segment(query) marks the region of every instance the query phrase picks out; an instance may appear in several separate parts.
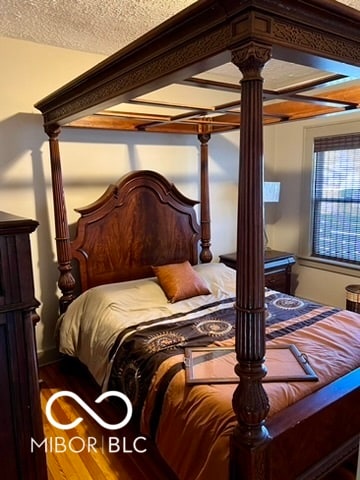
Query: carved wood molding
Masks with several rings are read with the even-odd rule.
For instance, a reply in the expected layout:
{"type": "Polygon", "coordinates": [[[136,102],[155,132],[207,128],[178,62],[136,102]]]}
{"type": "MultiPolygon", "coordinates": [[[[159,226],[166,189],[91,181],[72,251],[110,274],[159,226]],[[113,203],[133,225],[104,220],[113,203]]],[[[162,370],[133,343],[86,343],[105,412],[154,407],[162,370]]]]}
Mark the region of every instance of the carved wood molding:
{"type": "MultiPolygon", "coordinates": [[[[183,80],[184,76],[179,72],[191,63],[201,62],[207,57],[223,52],[229,42],[230,34],[230,29],[227,25],[209,33],[208,35],[191,40],[174,49],[162,52],[157,52],[157,56],[150,55],[141,64],[137,64],[132,68],[120,68],[116,74],[109,77],[101,78],[94,85],[94,89],[83,92],[80,85],[74,87],[74,95],[68,99],[64,97],[64,102],[58,107],[42,110],[45,124],[50,124],[56,122],[61,123],[65,119],[89,108],[107,104],[111,99],[118,97],[118,104],[138,95],[137,88],[143,94],[153,89],[156,81],[156,89],[166,85],[172,82],[168,79],[177,72],[177,78],[183,80]]],[[[203,70],[199,67],[199,71],[203,70]]]]}
{"type": "Polygon", "coordinates": [[[252,41],[273,45],[273,57],[311,65],[315,58],[339,63],[339,73],[343,73],[340,63],[350,69],[352,65],[360,66],[360,39],[355,20],[344,12],[345,18],[340,15],[335,6],[326,7],[318,0],[312,3],[308,1],[299,2],[289,1],[284,3],[278,0],[252,0],[251,5],[241,2],[209,0],[195,4],[188,14],[177,16],[117,53],[35,105],[43,114],[45,124],[66,124],[114,105],[162,87],[185,79],[230,61],[230,52],[245,43],[252,41]],[[322,14],[320,22],[313,21],[322,14]]]}
{"type": "Polygon", "coordinates": [[[350,39],[348,39],[326,32],[317,31],[297,25],[291,22],[273,21],[272,33],[273,44],[280,44],[293,49],[295,46],[297,50],[302,50],[321,57],[326,57],[336,59],[341,62],[353,64],[356,62],[360,66],[360,49],[358,44],[350,39]]]}
{"type": "Polygon", "coordinates": [[[261,72],[265,64],[271,57],[271,46],[261,44],[257,42],[250,42],[244,45],[240,48],[232,51],[232,62],[240,69],[244,76],[242,81],[253,80],[262,80],[261,72]]]}
{"type": "MultiPolygon", "coordinates": [[[[360,49],[358,40],[354,39],[352,34],[342,31],[337,17],[329,13],[326,19],[322,18],[322,22],[313,22],[317,15],[321,15],[321,11],[313,10],[302,3],[300,7],[295,3],[286,6],[288,16],[284,15],[284,5],[280,10],[275,6],[275,2],[271,1],[263,2],[262,7],[250,11],[234,20],[232,24],[232,40],[243,41],[250,39],[276,46],[284,47],[294,52],[294,61],[299,52],[305,52],[315,56],[353,65],[360,65],[360,49]],[[267,5],[269,9],[267,14],[267,5]]],[[[354,35],[353,29],[355,25],[348,25],[354,35]]]]}

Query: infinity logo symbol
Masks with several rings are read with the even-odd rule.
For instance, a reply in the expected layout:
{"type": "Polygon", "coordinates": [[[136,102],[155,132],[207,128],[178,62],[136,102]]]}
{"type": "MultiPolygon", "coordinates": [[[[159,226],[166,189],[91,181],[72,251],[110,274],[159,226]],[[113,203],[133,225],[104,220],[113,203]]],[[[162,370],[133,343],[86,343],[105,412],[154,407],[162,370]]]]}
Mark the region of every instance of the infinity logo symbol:
{"type": "Polygon", "coordinates": [[[45,413],[50,423],[55,427],[64,430],[68,430],[74,428],[81,423],[84,418],[80,417],[68,424],[61,424],[54,419],[51,412],[51,408],[55,400],[61,397],[69,397],[73,399],[101,426],[106,429],[113,430],[120,429],[128,424],[131,418],[133,410],[131,402],[125,394],[115,391],[110,391],[102,393],[95,401],[95,403],[100,403],[105,399],[111,396],[113,397],[117,397],[124,401],[127,411],[125,418],[120,422],[116,424],[110,424],[106,422],[76,394],[70,391],[60,391],[51,396],[47,403],[45,413]]]}

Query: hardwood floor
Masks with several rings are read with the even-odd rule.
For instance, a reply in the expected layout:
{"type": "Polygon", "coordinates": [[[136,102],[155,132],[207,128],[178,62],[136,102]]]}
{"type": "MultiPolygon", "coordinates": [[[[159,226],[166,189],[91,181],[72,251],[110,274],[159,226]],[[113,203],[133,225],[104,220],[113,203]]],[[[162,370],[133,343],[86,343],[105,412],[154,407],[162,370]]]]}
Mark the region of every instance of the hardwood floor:
{"type": "Polygon", "coordinates": [[[41,400],[46,441],[46,452],[49,480],[113,480],[117,479],[126,480],[177,480],[148,441],[141,439],[134,443],[137,436],[129,426],[124,427],[121,431],[122,442],[115,442],[114,432],[103,428],[73,399],[63,396],[52,403],[51,412],[54,419],[64,425],[69,423],[80,417],[84,419],[78,426],[69,430],[61,430],[52,425],[45,414],[46,403],[54,393],[65,390],[75,393],[89,405],[101,418],[110,423],[116,423],[125,418],[119,414],[119,409],[107,401],[97,404],[93,403],[101,392],[85,371],[77,365],[68,365],[64,362],[58,362],[40,368],[41,388],[41,400]],[[135,450],[147,449],[146,453],[140,453],[135,450]]]}
{"type": "MultiPolygon", "coordinates": [[[[103,428],[75,401],[66,397],[61,397],[52,404],[51,412],[55,420],[63,424],[67,424],[82,416],[84,420],[72,430],[60,430],[52,425],[45,414],[46,403],[54,393],[65,390],[75,393],[89,405],[101,418],[110,423],[118,423],[123,417],[120,413],[119,408],[106,401],[96,405],[94,401],[101,392],[86,370],[76,363],[58,362],[40,368],[41,390],[41,401],[43,413],[44,430],[47,441],[47,450],[48,480],[176,480],[176,478],[149,442],[141,440],[135,445],[142,449],[146,445],[147,453],[137,453],[133,447],[133,442],[138,436],[129,426],[121,429],[121,436],[126,438],[125,453],[121,442],[121,451],[115,451],[118,447],[115,443],[109,446],[114,433],[103,428]],[[57,439],[58,445],[54,445],[57,439]]],[[[355,480],[357,458],[354,459],[322,480],[355,480]]]]}

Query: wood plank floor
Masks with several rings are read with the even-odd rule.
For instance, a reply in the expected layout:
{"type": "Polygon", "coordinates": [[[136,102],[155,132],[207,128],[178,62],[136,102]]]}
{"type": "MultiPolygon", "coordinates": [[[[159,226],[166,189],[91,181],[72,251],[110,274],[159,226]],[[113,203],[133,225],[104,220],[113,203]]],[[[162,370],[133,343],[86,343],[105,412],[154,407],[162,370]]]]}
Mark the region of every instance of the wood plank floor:
{"type": "MultiPolygon", "coordinates": [[[[116,423],[124,417],[119,415],[119,409],[107,401],[100,404],[93,403],[100,393],[98,387],[85,370],[77,364],[68,364],[64,362],[58,362],[40,368],[41,390],[41,401],[43,413],[44,431],[48,442],[59,437],[63,438],[66,446],[66,451],[47,451],[48,476],[49,480],[168,480],[177,480],[150,443],[146,443],[147,453],[127,452],[110,452],[108,446],[108,438],[115,434],[104,429],[73,400],[65,397],[60,398],[54,402],[51,411],[55,419],[63,424],[68,424],[80,416],[84,419],[76,428],[69,430],[56,429],[48,420],[45,414],[46,403],[53,393],[63,390],[70,391],[80,396],[101,418],[110,423],[116,423]],[[90,449],[84,442],[91,438],[90,449]]],[[[322,480],[355,480],[357,457],[345,465],[322,480]]],[[[137,434],[128,426],[121,430],[121,436],[126,437],[126,450],[132,450],[132,443],[137,434]]],[[[144,443],[138,445],[143,449],[144,443]]],[[[59,448],[64,448],[60,443],[59,448]]]]}
{"type": "Polygon", "coordinates": [[[80,416],[84,419],[78,426],[70,430],[60,430],[53,426],[48,420],[45,414],[46,404],[51,395],[59,391],[66,390],[78,394],[101,418],[110,423],[116,423],[122,420],[123,416],[119,416],[119,410],[113,405],[105,401],[98,405],[93,402],[101,392],[84,370],[75,365],[70,366],[62,362],[58,362],[40,368],[41,390],[41,400],[47,451],[46,454],[49,480],[111,480],[119,479],[124,480],[177,480],[148,441],[140,440],[134,445],[140,449],[147,449],[146,453],[139,453],[134,450],[133,442],[136,436],[133,430],[128,426],[121,429],[121,437],[125,438],[125,452],[122,451],[123,442],[117,444],[108,438],[114,435],[113,431],[104,429],[72,399],[67,397],[61,397],[52,404],[51,412],[55,420],[63,424],[68,424],[80,416]]]}

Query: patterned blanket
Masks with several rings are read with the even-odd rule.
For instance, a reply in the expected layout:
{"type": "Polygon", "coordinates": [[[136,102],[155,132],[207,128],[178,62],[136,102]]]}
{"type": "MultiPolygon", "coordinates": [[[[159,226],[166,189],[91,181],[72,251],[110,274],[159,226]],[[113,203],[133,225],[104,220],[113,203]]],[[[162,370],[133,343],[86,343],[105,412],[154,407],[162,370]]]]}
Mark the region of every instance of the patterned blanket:
{"type": "MultiPolygon", "coordinates": [[[[128,396],[133,404],[135,417],[139,418],[153,376],[163,361],[167,358],[184,352],[185,347],[207,346],[233,338],[235,333],[235,311],[234,307],[235,297],[208,305],[206,305],[185,314],[177,314],[166,318],[154,319],[135,328],[129,328],[120,334],[111,353],[113,363],[108,388],[120,390],[128,396]]],[[[270,340],[311,325],[339,311],[337,308],[325,307],[309,301],[273,291],[269,291],[266,296],[266,339],[270,340]]],[[[154,410],[160,412],[162,400],[168,384],[176,373],[184,367],[183,361],[172,366],[170,370],[164,377],[159,388],[157,405],[154,410]]]]}

